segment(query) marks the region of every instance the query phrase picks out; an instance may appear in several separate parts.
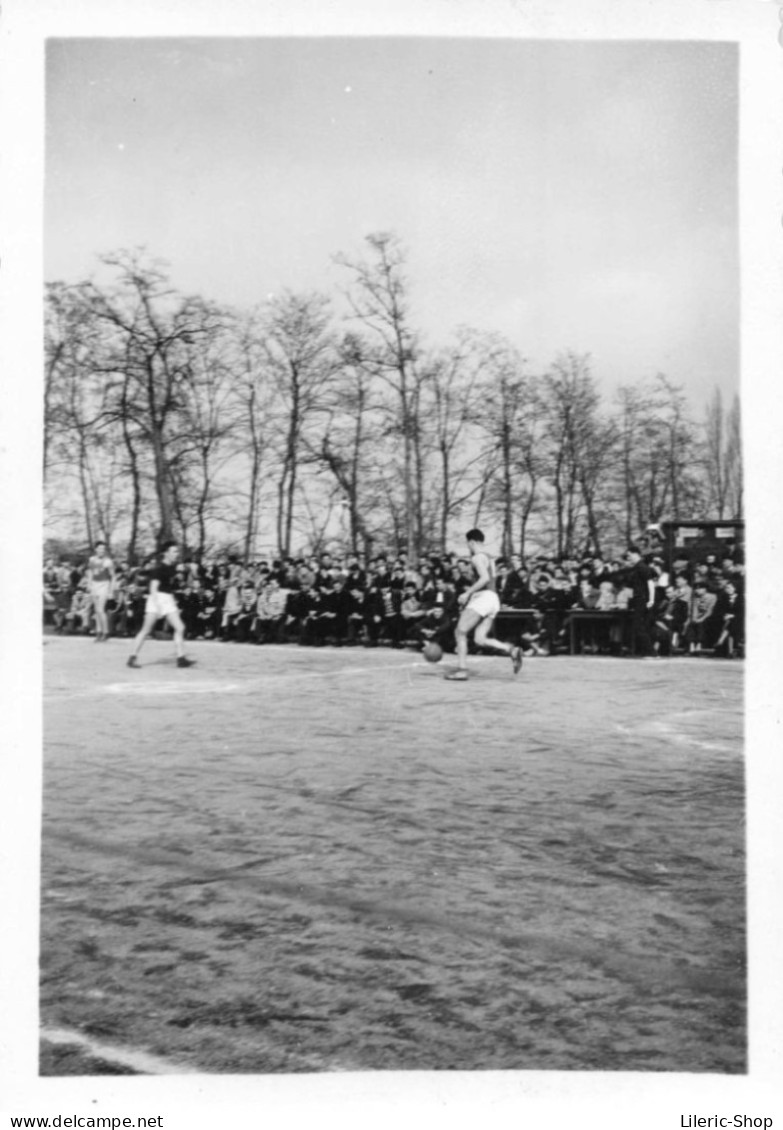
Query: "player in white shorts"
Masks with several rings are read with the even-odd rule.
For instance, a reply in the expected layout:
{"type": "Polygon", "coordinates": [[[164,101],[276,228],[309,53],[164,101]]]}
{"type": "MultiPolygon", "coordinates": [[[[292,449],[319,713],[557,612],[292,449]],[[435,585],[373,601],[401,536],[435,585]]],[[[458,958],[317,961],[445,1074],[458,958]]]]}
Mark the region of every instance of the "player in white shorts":
{"type": "Polygon", "coordinates": [[[178,667],[190,667],[195,662],[184,656],[184,635],[185,629],[173,593],[177,581],[176,564],[179,554],[178,546],[172,541],[163,544],[160,564],[150,574],[150,588],[146,602],[144,623],[134,642],[134,650],[127,662],[127,666],[135,668],[140,667],[137,657],[145,640],[158,620],[165,617],[173,628],[178,667]]]}
{"type": "Polygon", "coordinates": [[[511,658],[514,674],[518,673],[522,665],[522,652],[520,647],[490,637],[489,633],[495,617],[500,610],[500,601],[496,591],[494,559],[484,551],[484,535],[480,529],[471,529],[466,536],[477,580],[459,597],[463,608],[455,631],[457,644],[457,668],[445,676],[448,680],[463,681],[468,679],[467,660],[469,633],[475,629],[474,641],[477,645],[505,653],[511,658]]]}
{"type": "Polygon", "coordinates": [[[107,601],[112,598],[115,581],[115,573],[113,561],[106,552],[106,542],[100,541],[95,544],[95,553],[89,558],[88,567],[88,574],[96,621],[95,642],[105,642],[109,637],[109,624],[106,609],[107,601]]]}

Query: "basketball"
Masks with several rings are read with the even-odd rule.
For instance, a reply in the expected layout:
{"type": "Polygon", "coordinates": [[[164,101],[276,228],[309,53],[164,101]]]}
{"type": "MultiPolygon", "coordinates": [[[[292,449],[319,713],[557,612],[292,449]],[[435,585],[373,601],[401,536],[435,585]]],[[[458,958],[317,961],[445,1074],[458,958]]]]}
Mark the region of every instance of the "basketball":
{"type": "Polygon", "coordinates": [[[436,643],[431,641],[426,643],[423,650],[424,657],[428,662],[433,663],[440,661],[443,655],[443,649],[436,643]]]}

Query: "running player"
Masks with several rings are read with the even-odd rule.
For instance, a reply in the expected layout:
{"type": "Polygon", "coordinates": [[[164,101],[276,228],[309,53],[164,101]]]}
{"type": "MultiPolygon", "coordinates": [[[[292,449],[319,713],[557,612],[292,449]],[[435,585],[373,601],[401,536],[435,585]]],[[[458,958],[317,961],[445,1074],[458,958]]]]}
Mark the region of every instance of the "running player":
{"type": "Polygon", "coordinates": [[[184,626],[173,594],[177,579],[176,563],[179,556],[179,549],[176,543],[169,541],[162,546],[160,564],[150,573],[150,587],[146,602],[144,623],[134,642],[134,650],[127,662],[128,667],[136,668],[140,666],[137,657],[145,640],[158,620],[165,617],[173,628],[178,667],[186,668],[192,666],[195,661],[186,658],[184,654],[184,626]]]}
{"type": "Polygon", "coordinates": [[[489,632],[500,609],[500,603],[496,589],[495,568],[494,559],[484,551],[484,535],[480,529],[472,529],[466,535],[473,566],[477,579],[459,598],[462,609],[456,628],[457,654],[458,667],[445,676],[448,680],[463,681],[468,679],[467,662],[468,634],[475,629],[474,641],[477,645],[505,653],[511,658],[514,674],[518,673],[522,665],[522,651],[520,647],[490,637],[489,632]]]}
{"type": "Polygon", "coordinates": [[[109,625],[106,610],[107,601],[112,597],[115,581],[115,573],[113,561],[108,555],[105,541],[98,541],[95,546],[95,552],[88,560],[88,575],[96,622],[96,629],[94,642],[105,642],[109,636],[109,625]]]}

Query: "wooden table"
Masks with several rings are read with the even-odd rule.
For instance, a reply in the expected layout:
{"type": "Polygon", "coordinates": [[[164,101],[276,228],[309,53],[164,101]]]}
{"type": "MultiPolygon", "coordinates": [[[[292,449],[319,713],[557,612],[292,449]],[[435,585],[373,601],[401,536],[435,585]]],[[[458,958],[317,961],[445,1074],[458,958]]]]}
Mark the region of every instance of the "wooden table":
{"type": "Polygon", "coordinates": [[[623,630],[622,639],[626,642],[631,654],[635,654],[635,648],[636,644],[632,613],[627,609],[602,610],[594,609],[573,609],[568,613],[569,619],[569,627],[570,655],[577,655],[577,625],[582,625],[588,623],[600,623],[621,626],[623,630]]]}
{"type": "Polygon", "coordinates": [[[539,613],[534,608],[525,608],[519,609],[502,606],[500,612],[496,615],[495,622],[497,638],[502,639],[502,635],[497,633],[497,627],[507,625],[517,629],[517,635],[513,642],[518,642],[519,635],[523,631],[527,630],[535,632],[539,625],[539,613]]]}

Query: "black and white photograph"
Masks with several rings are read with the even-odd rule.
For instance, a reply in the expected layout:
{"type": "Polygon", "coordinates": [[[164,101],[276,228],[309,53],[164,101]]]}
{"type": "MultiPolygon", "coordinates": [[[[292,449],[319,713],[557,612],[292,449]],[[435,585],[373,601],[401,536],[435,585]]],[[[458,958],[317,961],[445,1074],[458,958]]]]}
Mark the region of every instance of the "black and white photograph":
{"type": "Polygon", "coordinates": [[[778,7],[703,0],[650,5],[589,4],[570,19],[541,3],[433,5],[296,20],[229,2],[105,13],[83,2],[67,25],[58,4],[42,4],[39,21],[10,8],[30,60],[32,133],[6,143],[11,156],[32,155],[30,228],[8,226],[4,287],[19,276],[17,303],[5,308],[14,365],[3,428],[10,630],[0,647],[14,781],[5,903],[19,908],[4,971],[21,1052],[8,1053],[11,1125],[182,1125],[222,1118],[253,1126],[265,1094],[282,1120],[329,1118],[337,1101],[405,1103],[423,1122],[480,1111],[497,1122],[571,1125],[595,1101],[602,1126],[774,1126],[780,1119],[780,972],[767,961],[780,947],[780,848],[770,819],[779,790],[779,648],[767,635],[778,601],[774,548],[779,543],[780,150],[767,106],[781,99],[778,7]]]}

